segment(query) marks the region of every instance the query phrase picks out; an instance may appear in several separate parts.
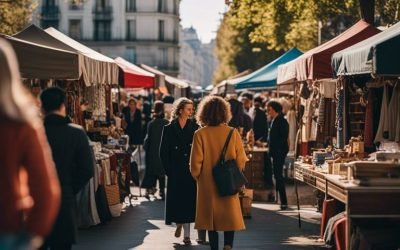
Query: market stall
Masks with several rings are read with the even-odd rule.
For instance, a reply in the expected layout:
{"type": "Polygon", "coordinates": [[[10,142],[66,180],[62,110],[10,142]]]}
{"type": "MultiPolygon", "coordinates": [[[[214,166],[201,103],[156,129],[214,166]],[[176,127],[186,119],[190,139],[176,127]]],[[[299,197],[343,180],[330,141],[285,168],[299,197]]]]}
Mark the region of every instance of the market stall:
{"type": "MultiPolygon", "coordinates": [[[[165,86],[168,90],[168,92],[172,94],[175,98],[184,97],[188,96],[189,94],[189,84],[186,82],[182,80],[168,75],[154,68],[144,64],[140,64],[141,67],[147,71],[152,73],[156,75],[161,79],[162,79],[162,82],[166,83],[165,86]]],[[[159,87],[163,87],[164,85],[160,84],[159,87]]]]}
{"type": "Polygon", "coordinates": [[[114,60],[119,67],[124,71],[124,75],[123,88],[154,88],[155,86],[155,76],[154,74],[144,70],[141,68],[131,63],[120,57],[118,57],[114,59],[114,60]]]}
{"type": "Polygon", "coordinates": [[[14,37],[27,41],[29,41],[38,44],[65,50],[79,54],[79,64],[77,64],[81,77],[86,86],[101,84],[118,84],[119,69],[114,60],[101,54],[70,38],[64,34],[53,28],[48,28],[44,30],[34,25],[30,25],[29,27],[14,35],[14,37]]]}
{"type": "MultiPolygon", "coordinates": [[[[359,42],[380,32],[379,30],[362,20],[361,20],[338,36],[319,46],[303,54],[296,59],[278,67],[278,76],[277,80],[279,89],[283,86],[293,86],[296,99],[295,108],[300,131],[299,140],[299,154],[304,155],[309,153],[312,147],[326,146],[330,144],[336,144],[335,140],[338,140],[338,144],[343,148],[345,141],[342,136],[337,136],[338,130],[341,134],[343,127],[347,124],[343,124],[338,119],[337,113],[342,111],[341,107],[343,104],[344,95],[343,88],[332,79],[332,70],[330,61],[332,54],[359,42]]],[[[361,115],[358,107],[353,110],[354,114],[361,115]]]]}
{"type": "Polygon", "coordinates": [[[293,60],[302,55],[303,53],[296,48],[293,48],[288,51],[273,61],[259,69],[245,76],[229,80],[227,82],[234,85],[236,90],[246,90],[244,89],[253,90],[257,90],[276,89],[277,85],[277,80],[278,66],[293,60]]]}
{"type": "Polygon", "coordinates": [[[21,75],[24,78],[47,79],[60,79],[75,80],[80,78],[80,74],[78,66],[79,62],[79,57],[77,53],[61,49],[38,44],[13,37],[5,35],[0,36],[4,38],[12,45],[18,59],[21,75]]]}

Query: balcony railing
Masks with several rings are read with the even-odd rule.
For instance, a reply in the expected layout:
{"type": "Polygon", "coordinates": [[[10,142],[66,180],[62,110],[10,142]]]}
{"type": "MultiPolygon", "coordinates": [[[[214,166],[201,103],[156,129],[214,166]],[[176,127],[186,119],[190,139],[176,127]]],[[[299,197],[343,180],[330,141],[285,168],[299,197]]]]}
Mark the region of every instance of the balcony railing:
{"type": "Polygon", "coordinates": [[[94,19],[97,20],[112,20],[112,16],[113,12],[112,6],[97,6],[93,9],[94,19]]]}
{"type": "Polygon", "coordinates": [[[60,15],[59,7],[57,5],[53,5],[49,6],[44,5],[41,9],[41,14],[42,20],[58,20],[60,15]]]}
{"type": "Polygon", "coordinates": [[[70,3],[69,6],[69,10],[83,10],[83,4],[75,3],[70,3]]]}
{"type": "Polygon", "coordinates": [[[151,43],[170,43],[177,44],[177,46],[179,42],[178,39],[166,39],[168,38],[160,39],[150,39],[134,38],[132,37],[128,38],[127,36],[126,41],[140,42],[151,43]]]}

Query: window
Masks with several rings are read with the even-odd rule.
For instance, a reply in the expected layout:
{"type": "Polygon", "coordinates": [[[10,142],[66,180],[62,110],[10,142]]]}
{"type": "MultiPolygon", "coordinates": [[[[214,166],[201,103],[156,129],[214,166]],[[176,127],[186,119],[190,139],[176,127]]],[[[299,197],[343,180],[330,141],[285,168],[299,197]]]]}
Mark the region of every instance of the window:
{"type": "Polygon", "coordinates": [[[159,41],[164,41],[165,37],[165,21],[163,20],[159,20],[158,27],[159,25],[158,29],[159,27],[159,41]]]}
{"type": "Polygon", "coordinates": [[[160,58],[159,63],[158,63],[160,68],[164,68],[164,69],[168,67],[168,52],[167,48],[160,48],[159,50],[160,58]]]}
{"type": "Polygon", "coordinates": [[[74,39],[79,40],[81,39],[81,20],[69,20],[69,36],[74,39]]]}
{"type": "Polygon", "coordinates": [[[128,61],[132,63],[136,63],[136,48],[134,47],[127,47],[126,50],[126,57],[128,61]]]}
{"type": "Polygon", "coordinates": [[[47,0],[44,5],[47,7],[52,6],[56,6],[55,0],[47,0]]]}
{"type": "Polygon", "coordinates": [[[59,21],[57,20],[41,20],[41,27],[44,29],[51,27],[58,29],[59,21]]]}
{"type": "Polygon", "coordinates": [[[158,0],[158,12],[163,13],[167,12],[167,0],[158,0]]]}
{"type": "Polygon", "coordinates": [[[129,40],[135,40],[136,38],[136,20],[128,20],[127,23],[127,30],[126,39],[129,40]]]}
{"type": "Polygon", "coordinates": [[[178,10],[179,8],[178,7],[179,3],[177,1],[179,0],[173,0],[173,14],[177,15],[178,14],[178,10]]]}
{"type": "Polygon", "coordinates": [[[109,1],[110,0],[96,0],[96,10],[100,11],[110,6],[109,1]]]}
{"type": "Polygon", "coordinates": [[[179,38],[179,24],[175,25],[173,32],[173,40],[174,42],[178,42],[179,38]]]}
{"type": "Polygon", "coordinates": [[[136,12],[136,0],[126,0],[126,12],[136,12]]]}
{"type": "Polygon", "coordinates": [[[69,3],[69,9],[72,10],[82,10],[83,8],[83,2],[78,1],[74,0],[70,0],[69,3]]]}
{"type": "Polygon", "coordinates": [[[111,22],[109,21],[95,21],[94,39],[97,41],[106,41],[111,40],[111,22]]]}

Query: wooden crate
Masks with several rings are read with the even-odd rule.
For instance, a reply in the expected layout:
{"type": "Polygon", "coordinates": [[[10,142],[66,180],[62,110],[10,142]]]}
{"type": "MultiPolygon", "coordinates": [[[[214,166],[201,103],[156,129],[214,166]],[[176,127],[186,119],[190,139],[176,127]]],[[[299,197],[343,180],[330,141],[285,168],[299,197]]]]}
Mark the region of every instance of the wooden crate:
{"type": "Polygon", "coordinates": [[[253,200],[248,197],[240,197],[241,208],[243,217],[246,218],[251,218],[251,213],[252,201],[253,200]]]}

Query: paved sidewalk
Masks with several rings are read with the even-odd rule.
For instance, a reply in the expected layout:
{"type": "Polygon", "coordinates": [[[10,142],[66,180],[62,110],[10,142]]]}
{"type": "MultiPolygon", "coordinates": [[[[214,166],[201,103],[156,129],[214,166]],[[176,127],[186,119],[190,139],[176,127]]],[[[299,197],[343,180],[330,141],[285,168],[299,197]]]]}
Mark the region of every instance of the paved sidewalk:
{"type": "MultiPolygon", "coordinates": [[[[198,250],[209,249],[209,247],[197,245],[195,241],[197,237],[197,231],[192,229],[191,234],[192,242],[192,246],[184,246],[181,238],[175,238],[174,233],[175,227],[165,225],[163,220],[164,206],[164,202],[159,200],[152,201],[148,201],[144,198],[139,198],[138,205],[131,207],[127,207],[125,211],[119,218],[115,218],[107,224],[93,227],[89,229],[79,231],[79,243],[72,248],[75,250],[105,249],[120,250],[132,249],[143,250],[161,250],[178,249],[185,250],[194,249],[198,250]]],[[[245,220],[247,230],[235,233],[234,249],[252,250],[255,249],[269,249],[273,250],[284,249],[322,249],[316,239],[319,232],[319,214],[315,212],[316,208],[308,207],[302,208],[301,212],[303,217],[302,228],[298,228],[297,214],[297,210],[278,211],[278,205],[262,203],[254,203],[252,210],[252,218],[245,220]]],[[[222,250],[222,236],[220,233],[220,245],[222,250]]]]}

